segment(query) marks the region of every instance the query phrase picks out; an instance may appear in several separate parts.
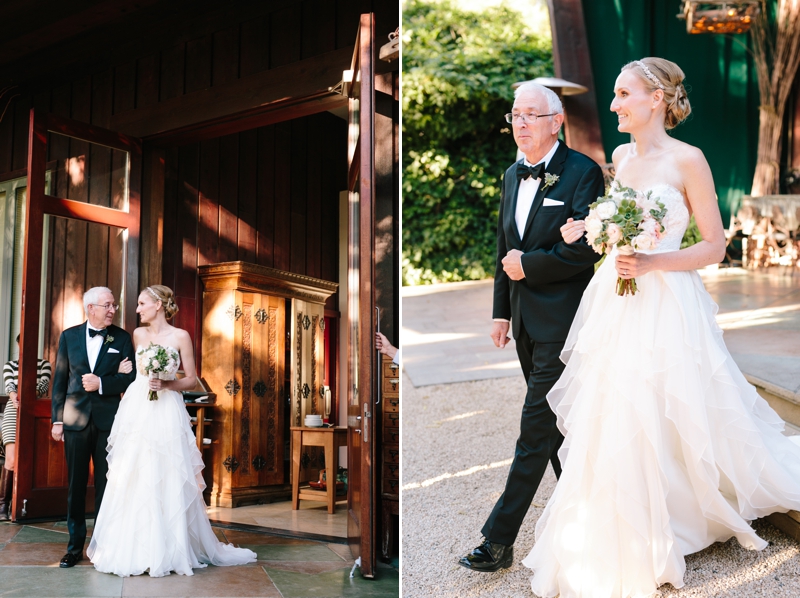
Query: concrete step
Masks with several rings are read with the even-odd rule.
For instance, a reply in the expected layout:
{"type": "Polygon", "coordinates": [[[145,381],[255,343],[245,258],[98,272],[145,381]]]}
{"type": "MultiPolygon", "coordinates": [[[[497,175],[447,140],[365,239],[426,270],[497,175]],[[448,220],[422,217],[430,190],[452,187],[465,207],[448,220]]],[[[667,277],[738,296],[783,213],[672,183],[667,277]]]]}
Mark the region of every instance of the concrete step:
{"type": "MultiPolygon", "coordinates": [[[[753,376],[745,375],[749,382],[754,385],[759,393],[787,424],[784,432],[787,436],[800,435],[800,395],[772,384],[753,376]]],[[[786,513],[774,513],[766,518],[770,523],[800,542],[800,514],[796,511],[790,511],[786,513]]]]}

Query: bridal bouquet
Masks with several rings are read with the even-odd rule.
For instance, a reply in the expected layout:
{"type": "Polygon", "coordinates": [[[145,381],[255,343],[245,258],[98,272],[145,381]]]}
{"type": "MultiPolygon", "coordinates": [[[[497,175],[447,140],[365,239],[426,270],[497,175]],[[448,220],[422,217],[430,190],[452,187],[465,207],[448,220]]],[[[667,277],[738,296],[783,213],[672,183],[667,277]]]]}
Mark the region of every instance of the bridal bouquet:
{"type": "MultiPolygon", "coordinates": [[[[140,347],[136,353],[137,370],[146,372],[151,379],[156,378],[160,378],[162,374],[173,375],[177,371],[179,364],[179,353],[173,348],[157,345],[151,342],[147,348],[140,347]]],[[[157,391],[150,390],[148,397],[151,401],[158,399],[157,391]]]]}
{"type": "MultiPolygon", "coordinates": [[[[657,197],[652,197],[652,191],[644,193],[625,187],[614,181],[606,195],[598,198],[597,202],[590,205],[590,211],[585,221],[587,241],[598,254],[609,254],[615,244],[621,254],[631,255],[637,250],[655,249],[665,232],[664,221],[667,210],[657,197]]],[[[635,279],[617,278],[617,295],[635,294],[637,290],[635,279]]]]}

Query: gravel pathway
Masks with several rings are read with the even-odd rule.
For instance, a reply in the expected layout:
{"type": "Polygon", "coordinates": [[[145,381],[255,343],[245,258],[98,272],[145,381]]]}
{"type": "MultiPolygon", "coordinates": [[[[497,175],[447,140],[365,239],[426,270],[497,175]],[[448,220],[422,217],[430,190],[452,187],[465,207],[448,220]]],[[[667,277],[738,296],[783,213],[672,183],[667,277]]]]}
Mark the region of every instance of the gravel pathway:
{"type": "MultiPolygon", "coordinates": [[[[469,598],[473,597],[530,598],[529,571],[520,564],[533,544],[535,524],[553,490],[556,480],[549,466],[516,543],[515,564],[508,570],[492,574],[472,573],[457,565],[457,558],[481,542],[480,529],[503,488],[517,437],[525,386],[521,373],[514,377],[415,388],[406,375],[403,381],[402,468],[402,585],[404,597],[469,598]]],[[[765,521],[757,521],[754,526],[759,535],[771,543],[763,552],[747,551],[734,540],[716,544],[701,552],[687,557],[687,571],[682,590],[666,585],[661,588],[661,596],[673,598],[737,597],[800,598],[800,545],[765,521]]]]}

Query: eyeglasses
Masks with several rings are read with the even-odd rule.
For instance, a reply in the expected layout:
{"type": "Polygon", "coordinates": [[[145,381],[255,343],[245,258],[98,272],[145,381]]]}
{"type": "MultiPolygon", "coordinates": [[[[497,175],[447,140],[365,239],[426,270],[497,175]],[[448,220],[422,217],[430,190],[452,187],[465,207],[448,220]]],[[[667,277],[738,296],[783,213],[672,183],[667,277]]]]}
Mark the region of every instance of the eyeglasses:
{"type": "Polygon", "coordinates": [[[556,115],[557,113],[538,115],[533,113],[521,114],[509,113],[504,115],[506,122],[510,123],[517,122],[529,123],[533,123],[539,118],[556,115]]]}
{"type": "Polygon", "coordinates": [[[108,303],[104,304],[89,304],[95,306],[100,307],[108,311],[110,310],[115,311],[119,309],[119,305],[115,303],[108,303]]]}

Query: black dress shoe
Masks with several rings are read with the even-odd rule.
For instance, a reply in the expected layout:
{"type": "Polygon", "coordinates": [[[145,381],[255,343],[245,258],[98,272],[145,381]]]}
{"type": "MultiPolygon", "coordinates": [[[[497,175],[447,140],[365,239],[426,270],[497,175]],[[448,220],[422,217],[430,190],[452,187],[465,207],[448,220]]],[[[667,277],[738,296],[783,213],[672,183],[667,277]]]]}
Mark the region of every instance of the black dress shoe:
{"type": "Polygon", "coordinates": [[[74,567],[78,562],[82,560],[82,554],[77,554],[69,552],[61,559],[59,566],[62,568],[67,568],[74,567]]]}
{"type": "Polygon", "coordinates": [[[495,572],[503,568],[510,568],[513,562],[513,546],[508,546],[492,542],[488,540],[484,540],[484,542],[470,553],[459,560],[460,565],[471,570],[481,572],[495,572]]]}

